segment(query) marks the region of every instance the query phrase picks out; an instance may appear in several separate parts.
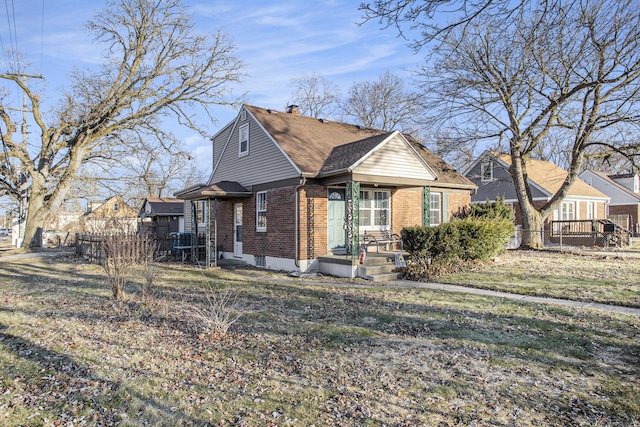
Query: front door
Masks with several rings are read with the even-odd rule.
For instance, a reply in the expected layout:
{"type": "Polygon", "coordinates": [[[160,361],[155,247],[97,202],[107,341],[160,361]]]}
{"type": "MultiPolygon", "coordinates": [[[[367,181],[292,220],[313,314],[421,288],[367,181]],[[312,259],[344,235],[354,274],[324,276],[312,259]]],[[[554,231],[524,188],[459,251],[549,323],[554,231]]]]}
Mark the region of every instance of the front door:
{"type": "Polygon", "coordinates": [[[344,190],[340,189],[329,189],[328,196],[328,242],[329,250],[339,247],[344,247],[346,242],[345,235],[345,206],[346,208],[344,190]]]}
{"type": "Polygon", "coordinates": [[[235,203],[234,206],[234,257],[241,257],[243,248],[242,247],[242,216],[243,210],[242,203],[235,203]]]}

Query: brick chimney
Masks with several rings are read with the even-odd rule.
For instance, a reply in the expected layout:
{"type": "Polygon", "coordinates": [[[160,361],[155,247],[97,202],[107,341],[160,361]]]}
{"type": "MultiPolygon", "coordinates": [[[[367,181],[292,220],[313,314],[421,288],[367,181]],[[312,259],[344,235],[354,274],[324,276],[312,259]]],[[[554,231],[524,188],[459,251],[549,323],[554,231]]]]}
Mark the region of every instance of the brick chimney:
{"type": "Polygon", "coordinates": [[[294,115],[300,116],[301,114],[299,110],[297,105],[292,105],[294,104],[287,106],[287,113],[294,115]]]}

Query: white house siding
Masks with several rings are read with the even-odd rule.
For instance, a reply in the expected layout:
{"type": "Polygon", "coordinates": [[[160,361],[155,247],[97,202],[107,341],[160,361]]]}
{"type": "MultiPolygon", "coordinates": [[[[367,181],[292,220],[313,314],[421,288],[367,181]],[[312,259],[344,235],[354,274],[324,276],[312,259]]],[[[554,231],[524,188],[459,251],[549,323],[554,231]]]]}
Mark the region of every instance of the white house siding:
{"type": "Polygon", "coordinates": [[[215,150],[224,150],[221,151],[214,167],[211,183],[223,181],[235,181],[246,187],[258,184],[288,179],[297,177],[299,174],[293,165],[271,139],[251,117],[247,114],[247,121],[238,123],[230,137],[228,133],[221,134],[214,140],[215,150]],[[249,154],[239,158],[239,126],[249,121],[249,154]]]}
{"type": "Polygon", "coordinates": [[[620,188],[610,181],[603,178],[592,172],[587,170],[580,174],[579,178],[611,198],[610,203],[611,206],[618,206],[633,205],[639,203],[640,193],[637,197],[620,188]]]}
{"type": "Polygon", "coordinates": [[[394,177],[434,180],[436,178],[433,174],[410,148],[401,139],[396,137],[388,141],[381,147],[373,153],[355,168],[354,172],[358,174],[394,177]]]}

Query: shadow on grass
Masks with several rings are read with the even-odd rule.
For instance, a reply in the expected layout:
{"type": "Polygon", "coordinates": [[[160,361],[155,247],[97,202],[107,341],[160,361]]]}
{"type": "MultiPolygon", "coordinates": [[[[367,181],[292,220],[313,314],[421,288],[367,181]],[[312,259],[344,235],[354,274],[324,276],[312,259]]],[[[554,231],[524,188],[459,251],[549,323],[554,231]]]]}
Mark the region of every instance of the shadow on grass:
{"type": "MultiPolygon", "coordinates": [[[[423,290],[333,288],[294,282],[283,284],[270,282],[266,279],[249,279],[224,271],[202,273],[196,269],[177,266],[163,266],[164,273],[172,275],[163,286],[157,288],[169,302],[199,302],[203,296],[203,280],[209,280],[217,287],[228,287],[239,296],[239,308],[245,315],[231,331],[249,335],[277,336],[282,344],[291,336],[308,343],[307,351],[316,344],[323,349],[341,351],[342,347],[363,343],[383,346],[405,341],[420,345],[435,344],[451,351],[480,350],[490,357],[517,360],[521,366],[540,363],[558,372],[567,371],[603,372],[610,375],[637,378],[640,373],[640,348],[635,331],[639,324],[593,312],[583,312],[572,309],[435,291],[423,290]],[[620,363],[608,364],[598,358],[598,351],[604,348],[614,349],[620,363]]],[[[87,274],[80,280],[60,280],[56,291],[61,298],[69,294],[71,300],[91,296],[104,287],[89,283],[97,276],[87,274]]],[[[229,345],[227,349],[215,347],[215,349],[266,363],[269,354],[258,349],[229,345]]],[[[26,270],[35,280],[20,279],[38,291],[40,279],[49,279],[52,274],[46,267],[26,266],[26,270]]],[[[45,313],[38,309],[38,315],[79,318],[72,310],[47,309],[45,313]]],[[[142,402],[147,400],[121,384],[107,381],[105,387],[116,386],[142,402]]],[[[536,401],[526,400],[519,403],[530,411],[536,412],[536,401]]],[[[167,411],[167,405],[152,400],[149,404],[162,412],[167,411]]],[[[105,314],[91,317],[90,310],[82,316],[95,321],[106,320],[105,314]]],[[[34,351],[49,352],[48,356],[55,357],[61,354],[35,345],[34,351]]],[[[558,397],[557,404],[571,409],[571,401],[558,397]]],[[[627,412],[630,417],[639,417],[631,402],[627,412]]],[[[177,320],[170,327],[181,330],[186,326],[177,320]]],[[[25,346],[34,346],[27,340],[14,337],[25,346]]],[[[423,411],[419,406],[412,406],[410,410],[423,411]]],[[[614,409],[607,415],[615,419],[614,409]]],[[[286,349],[299,352],[304,349],[286,349]]],[[[130,320],[124,315],[121,320],[130,320]]],[[[79,364],[78,369],[87,369],[79,364]]]]}
{"type": "MultiPolygon", "coordinates": [[[[37,385],[42,389],[34,391],[45,395],[57,392],[66,395],[71,390],[78,390],[78,384],[83,384],[82,391],[72,398],[85,401],[89,418],[93,419],[97,425],[115,425],[119,420],[120,414],[124,413],[135,401],[142,402],[145,406],[149,406],[161,414],[162,419],[171,424],[185,423],[201,424],[203,420],[193,418],[187,413],[158,400],[144,396],[134,389],[120,382],[99,377],[89,368],[68,355],[36,344],[24,338],[7,333],[8,326],[0,323],[0,346],[16,357],[37,364],[39,371],[37,385]],[[55,381],[47,382],[50,378],[44,374],[55,375],[55,381]],[[95,390],[91,394],[86,390],[95,390]]],[[[70,400],[56,401],[57,409],[64,409],[70,400]]],[[[31,383],[33,388],[36,384],[31,383]]],[[[33,407],[34,413],[37,408],[33,407]]]]}

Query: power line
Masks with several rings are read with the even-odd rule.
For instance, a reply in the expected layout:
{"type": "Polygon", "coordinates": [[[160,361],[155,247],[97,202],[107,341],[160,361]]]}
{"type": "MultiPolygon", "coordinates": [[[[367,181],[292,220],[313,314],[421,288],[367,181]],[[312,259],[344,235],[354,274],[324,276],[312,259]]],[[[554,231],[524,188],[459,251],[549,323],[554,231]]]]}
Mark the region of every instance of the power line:
{"type": "MultiPolygon", "coordinates": [[[[18,50],[17,36],[15,16],[15,9],[13,0],[11,0],[11,14],[9,8],[9,4],[7,0],[5,0],[5,8],[10,44],[10,51],[15,57],[17,62],[17,48],[18,50]],[[13,24],[12,21],[12,16],[13,18],[13,24]]],[[[5,51],[3,45],[3,50],[8,69],[11,64],[12,58],[8,58],[5,51]]]]}
{"type": "Polygon", "coordinates": [[[42,74],[43,68],[43,60],[44,40],[44,32],[45,12],[45,0],[42,0],[42,10],[41,31],[41,44],[40,65],[40,71],[42,74]]]}

